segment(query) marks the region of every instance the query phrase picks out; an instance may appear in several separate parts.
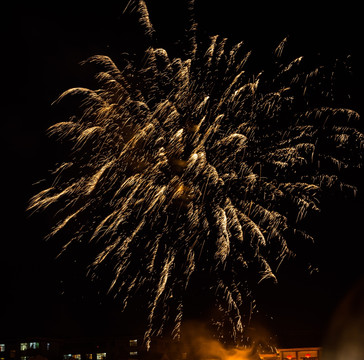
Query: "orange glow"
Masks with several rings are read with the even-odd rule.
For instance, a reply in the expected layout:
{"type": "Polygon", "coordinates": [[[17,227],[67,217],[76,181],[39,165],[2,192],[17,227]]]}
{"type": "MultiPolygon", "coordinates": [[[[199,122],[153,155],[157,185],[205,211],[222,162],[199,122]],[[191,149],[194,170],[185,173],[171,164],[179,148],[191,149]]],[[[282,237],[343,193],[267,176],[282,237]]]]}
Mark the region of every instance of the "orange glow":
{"type": "Polygon", "coordinates": [[[197,340],[200,344],[199,354],[200,358],[207,359],[215,359],[217,358],[223,360],[245,360],[250,359],[251,351],[247,349],[242,349],[236,348],[228,349],[224,348],[221,343],[215,340],[203,338],[197,340]]]}
{"type": "Polygon", "coordinates": [[[192,322],[184,325],[184,328],[182,340],[184,350],[187,354],[187,358],[205,360],[247,360],[252,359],[253,349],[246,347],[242,348],[234,347],[227,347],[217,340],[215,340],[202,324],[196,322],[192,322]]]}

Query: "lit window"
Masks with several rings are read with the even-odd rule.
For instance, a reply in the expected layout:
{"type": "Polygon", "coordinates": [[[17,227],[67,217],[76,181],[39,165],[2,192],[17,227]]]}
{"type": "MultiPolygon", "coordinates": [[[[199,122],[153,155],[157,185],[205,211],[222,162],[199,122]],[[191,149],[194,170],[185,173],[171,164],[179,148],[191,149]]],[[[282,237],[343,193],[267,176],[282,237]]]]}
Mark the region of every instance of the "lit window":
{"type": "Polygon", "coordinates": [[[0,352],[5,352],[5,344],[0,344],[0,352]]]}
{"type": "Polygon", "coordinates": [[[20,343],[20,350],[23,351],[27,350],[28,348],[28,343],[20,343]]]}
{"type": "Polygon", "coordinates": [[[106,353],[97,353],[96,355],[96,359],[99,360],[104,360],[106,357],[106,353]]]}
{"type": "Polygon", "coordinates": [[[81,360],[81,354],[73,354],[72,357],[74,359],[81,360]]]}
{"type": "Polygon", "coordinates": [[[63,359],[66,360],[71,359],[72,358],[72,354],[65,354],[64,356],[63,354],[63,359]]]}
{"type": "Polygon", "coordinates": [[[20,359],[23,360],[28,360],[29,358],[29,356],[21,356],[20,359]]]}
{"type": "Polygon", "coordinates": [[[298,359],[311,360],[317,359],[318,357],[318,352],[317,350],[313,350],[309,349],[310,350],[306,350],[298,351],[298,359]]]}
{"type": "Polygon", "coordinates": [[[137,356],[138,354],[138,352],[137,351],[133,351],[129,353],[131,357],[132,356],[137,356]]]}
{"type": "Polygon", "coordinates": [[[129,346],[132,347],[137,347],[138,345],[137,340],[135,339],[133,340],[129,340],[129,346]]]}
{"type": "Polygon", "coordinates": [[[39,342],[30,342],[29,344],[29,348],[32,349],[39,349],[39,342]]]}
{"type": "Polygon", "coordinates": [[[86,359],[88,360],[92,360],[93,359],[93,355],[91,354],[86,354],[86,359]]]}

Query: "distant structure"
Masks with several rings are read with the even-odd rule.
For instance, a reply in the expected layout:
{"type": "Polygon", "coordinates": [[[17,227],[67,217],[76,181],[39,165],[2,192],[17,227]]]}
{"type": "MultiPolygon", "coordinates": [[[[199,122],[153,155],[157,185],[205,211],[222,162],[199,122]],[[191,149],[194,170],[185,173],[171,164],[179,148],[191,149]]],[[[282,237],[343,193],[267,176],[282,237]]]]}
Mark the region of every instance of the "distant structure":
{"type": "MultiPolygon", "coordinates": [[[[186,352],[176,344],[172,344],[170,340],[164,340],[156,339],[151,349],[147,352],[142,344],[142,337],[127,337],[101,338],[63,339],[39,338],[12,339],[4,340],[0,339],[0,360],[191,360],[186,352]]],[[[277,353],[260,353],[258,355],[261,360],[321,360],[322,347],[305,347],[303,348],[289,348],[277,349],[277,353]]],[[[222,360],[217,357],[213,360],[222,360]]]]}
{"type": "Polygon", "coordinates": [[[0,339],[0,360],[20,360],[39,359],[43,358],[50,359],[58,359],[59,354],[61,351],[61,341],[53,339],[43,338],[38,338],[34,337],[32,338],[12,339],[8,339],[4,340],[0,339]]]}
{"type": "Polygon", "coordinates": [[[317,360],[321,360],[322,356],[322,347],[301,347],[299,348],[285,348],[277,349],[277,353],[263,353],[259,354],[261,360],[317,360]]]}
{"type": "Polygon", "coordinates": [[[0,340],[0,360],[94,360],[139,360],[145,357],[144,350],[141,345],[143,341],[137,337],[119,337],[117,338],[106,338],[58,339],[45,338],[11,339],[4,341],[0,340]]]}

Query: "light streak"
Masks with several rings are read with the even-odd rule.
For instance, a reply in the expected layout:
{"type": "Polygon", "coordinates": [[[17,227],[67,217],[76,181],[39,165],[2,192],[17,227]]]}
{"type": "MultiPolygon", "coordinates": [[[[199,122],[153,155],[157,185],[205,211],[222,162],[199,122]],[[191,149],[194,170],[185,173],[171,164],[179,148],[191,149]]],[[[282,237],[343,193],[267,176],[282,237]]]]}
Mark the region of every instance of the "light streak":
{"type": "MultiPolygon", "coordinates": [[[[148,299],[148,328],[145,335],[148,345],[153,334],[160,334],[169,318],[175,323],[172,333],[179,337],[184,308],[181,289],[188,291],[190,279],[201,270],[212,272],[211,283],[215,289],[217,308],[223,315],[223,321],[216,322],[221,327],[230,326],[235,340],[242,335],[247,322],[244,308],[252,308],[250,275],[255,274],[255,283],[269,278],[276,282],[276,271],[285,257],[293,255],[289,243],[295,239],[313,240],[300,224],[307,214],[319,211],[319,197],[321,190],[336,186],[355,189],[341,182],[336,174],[342,168],[362,163],[363,135],[352,124],[360,118],[355,110],[310,104],[309,92],[325,69],[305,70],[303,56],[286,63],[280,63],[287,39],[281,41],[275,52],[277,65],[274,74],[250,73],[246,66],[252,52],[243,50],[243,42],[231,46],[228,40],[217,35],[212,37],[207,45],[197,45],[197,23],[191,17],[189,57],[169,59],[167,50],[150,46],[145,51],[145,61],[140,65],[130,62],[120,70],[108,56],[96,55],[83,62],[96,64],[104,69],[96,76],[100,89],[73,88],[64,92],[55,103],[77,96],[80,100],[79,114],[50,127],[49,134],[73,144],[70,156],[54,173],[55,181],[51,187],[40,192],[31,199],[29,209],[35,211],[55,206],[61,219],[51,231],[49,235],[66,234],[68,249],[81,238],[101,247],[89,271],[96,275],[99,268],[111,270],[109,290],[119,294],[125,306],[138,289],[146,287],[150,295],[148,299]],[[353,149],[362,150],[353,157],[353,149]],[[72,237],[72,226],[77,228],[72,237]]],[[[134,3],[147,38],[151,40],[155,33],[145,1],[134,3]]],[[[189,14],[193,14],[194,1],[188,1],[189,14]]]]}

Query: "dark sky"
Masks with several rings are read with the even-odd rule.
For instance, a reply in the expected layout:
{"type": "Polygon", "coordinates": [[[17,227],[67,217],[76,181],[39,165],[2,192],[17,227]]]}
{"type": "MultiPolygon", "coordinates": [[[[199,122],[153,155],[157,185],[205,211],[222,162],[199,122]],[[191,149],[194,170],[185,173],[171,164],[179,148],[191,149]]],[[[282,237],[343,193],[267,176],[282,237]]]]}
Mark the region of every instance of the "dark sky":
{"type": "MultiPolygon", "coordinates": [[[[94,54],[105,54],[114,56],[135,45],[135,29],[130,18],[121,14],[127,1],[116,2],[80,2],[76,5],[62,2],[38,5],[13,2],[3,14],[2,45],[3,52],[2,87],[6,89],[5,114],[2,118],[1,143],[4,147],[2,161],[3,199],[2,234],[0,256],[2,310],[0,336],[41,335],[76,335],[89,332],[90,328],[107,329],[118,328],[123,319],[118,314],[118,306],[109,298],[103,306],[99,304],[95,289],[84,284],[82,277],[71,264],[54,261],[55,253],[54,245],[44,243],[41,238],[49,225],[28,218],[25,213],[26,204],[33,191],[32,183],[43,177],[53,160],[45,131],[54,119],[50,103],[63,91],[71,87],[87,84],[87,77],[80,68],[79,62],[94,54]]],[[[350,289],[364,274],[362,248],[363,195],[359,194],[356,199],[335,198],[327,199],[322,213],[314,226],[318,234],[313,258],[318,261],[320,271],[310,276],[298,262],[292,261],[281,268],[278,286],[261,285],[258,296],[271,331],[281,346],[300,345],[320,345],[334,310],[350,289]]],[[[197,19],[201,28],[211,35],[218,33],[238,41],[245,40],[250,48],[258,53],[274,47],[284,37],[289,35],[292,51],[296,56],[322,53],[322,59],[342,58],[351,54],[353,78],[351,82],[352,108],[362,113],[363,81],[359,2],[350,1],[318,6],[307,2],[291,2],[291,8],[271,2],[267,5],[258,2],[237,6],[240,1],[197,1],[197,19]]],[[[178,37],[180,24],[178,6],[170,1],[158,1],[151,9],[152,22],[160,33],[159,40],[164,44],[173,43],[178,37]]],[[[358,185],[363,181],[363,173],[352,173],[354,183],[358,185]]]]}

